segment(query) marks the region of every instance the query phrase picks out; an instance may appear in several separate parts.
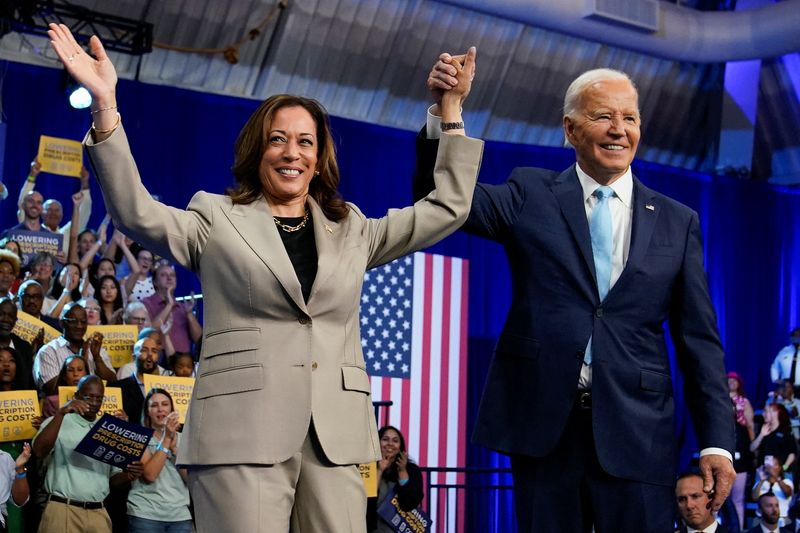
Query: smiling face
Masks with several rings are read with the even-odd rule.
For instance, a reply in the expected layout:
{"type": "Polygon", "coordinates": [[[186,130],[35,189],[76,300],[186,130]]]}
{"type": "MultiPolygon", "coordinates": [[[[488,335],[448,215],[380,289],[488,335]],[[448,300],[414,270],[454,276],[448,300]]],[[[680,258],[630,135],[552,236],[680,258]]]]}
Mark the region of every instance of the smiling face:
{"type": "Polygon", "coordinates": [[[97,270],[97,280],[105,276],[116,276],[116,273],[114,263],[108,259],[102,259],[98,265],[97,270]]]}
{"type": "Polygon", "coordinates": [[[173,411],[173,406],[170,398],[163,394],[159,393],[156,393],[151,396],[147,406],[147,410],[149,417],[151,427],[164,427],[165,425],[167,416],[173,411]]]}
{"type": "Polygon", "coordinates": [[[35,191],[32,191],[26,195],[23,201],[23,211],[27,220],[32,220],[39,219],[43,209],[43,198],[41,194],[35,191]]]}
{"type": "Polygon", "coordinates": [[[318,157],[317,152],[317,125],[309,112],[301,107],[294,106],[281,108],[276,111],[270,124],[266,126],[266,135],[267,142],[259,167],[259,174],[263,189],[272,205],[289,205],[296,204],[303,205],[309,190],[309,186],[317,168],[318,157]]]}
{"type": "Polygon", "coordinates": [[[570,143],[575,149],[578,163],[582,169],[599,183],[608,184],[614,181],[625,173],[634,158],[640,138],[640,121],[637,92],[629,81],[617,79],[596,82],[584,89],[580,97],[580,104],[575,113],[564,117],[563,122],[565,134],[570,143]]]}
{"type": "Polygon", "coordinates": [[[384,458],[393,461],[400,451],[402,451],[401,439],[398,433],[392,429],[387,429],[383,434],[380,440],[381,453],[384,458]]]}
{"type": "Polygon", "coordinates": [[[81,257],[87,253],[94,246],[97,241],[97,238],[92,231],[87,230],[82,233],[79,237],[78,242],[78,247],[79,253],[81,257]]]}
{"type": "Polygon", "coordinates": [[[63,218],[63,210],[60,202],[50,199],[43,204],[43,221],[46,226],[54,230],[58,228],[63,218]]]}
{"type": "Polygon", "coordinates": [[[22,304],[22,310],[27,313],[37,318],[39,317],[43,303],[44,296],[42,287],[37,283],[28,283],[25,287],[20,297],[22,304]]]}
{"type": "Polygon", "coordinates": [[[152,339],[150,337],[143,339],[137,357],[136,364],[138,373],[145,374],[151,374],[156,373],[159,354],[159,349],[157,343],[152,339]]]}
{"type": "Polygon", "coordinates": [[[71,343],[77,345],[82,345],[88,324],[87,315],[85,309],[79,305],[73,305],[61,320],[62,324],[64,337],[71,343]]]}
{"type": "Polygon", "coordinates": [[[101,310],[99,305],[95,299],[91,298],[86,298],[84,305],[87,316],[88,325],[99,325],[101,322],[101,310]]]}
{"type": "Polygon", "coordinates": [[[143,249],[138,252],[136,258],[142,273],[147,274],[149,273],[153,263],[153,254],[149,250],[143,249]]]}

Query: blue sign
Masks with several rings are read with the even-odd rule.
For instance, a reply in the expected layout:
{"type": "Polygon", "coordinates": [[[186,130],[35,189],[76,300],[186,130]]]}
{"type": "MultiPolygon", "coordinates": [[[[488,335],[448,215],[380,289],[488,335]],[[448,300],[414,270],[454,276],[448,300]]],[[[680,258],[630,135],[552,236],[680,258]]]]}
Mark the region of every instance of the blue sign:
{"type": "Polygon", "coordinates": [[[75,449],[77,452],[104,463],[123,469],[130,463],[141,459],[154,431],[148,428],[122,420],[109,414],[104,414],[95,424],[75,449]]]}
{"type": "Polygon", "coordinates": [[[431,533],[431,528],[432,520],[422,509],[418,507],[410,511],[403,511],[399,506],[399,501],[395,491],[391,495],[386,497],[377,509],[378,516],[382,519],[397,533],[431,533]]]}

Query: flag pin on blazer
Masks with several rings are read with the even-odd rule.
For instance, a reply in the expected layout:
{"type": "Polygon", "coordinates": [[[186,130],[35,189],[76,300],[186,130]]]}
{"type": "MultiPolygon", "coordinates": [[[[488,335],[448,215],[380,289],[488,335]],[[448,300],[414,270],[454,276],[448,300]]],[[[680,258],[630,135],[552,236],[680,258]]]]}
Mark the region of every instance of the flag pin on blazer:
{"type": "Polygon", "coordinates": [[[645,204],[645,208],[651,211],[654,211],[655,209],[654,205],[652,204],[645,204]]]}
{"type": "Polygon", "coordinates": [[[332,228],[329,225],[325,224],[324,226],[326,231],[332,234],[333,232],[332,228]]]}

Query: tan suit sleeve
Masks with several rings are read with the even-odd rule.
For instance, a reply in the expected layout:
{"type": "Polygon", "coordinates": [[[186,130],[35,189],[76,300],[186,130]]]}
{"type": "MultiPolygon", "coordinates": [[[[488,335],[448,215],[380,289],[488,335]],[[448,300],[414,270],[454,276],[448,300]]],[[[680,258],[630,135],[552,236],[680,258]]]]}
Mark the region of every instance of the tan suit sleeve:
{"type": "Polygon", "coordinates": [[[202,191],[195,194],[186,210],[171,207],[154,200],[142,183],[123,128],[121,125],[109,138],[96,144],[88,134],[84,140],[89,158],[102,190],[107,210],[116,224],[120,225],[126,234],[146,247],[164,256],[169,257],[190,270],[196,271],[213,221],[213,196],[202,191]]]}
{"type": "Polygon", "coordinates": [[[443,135],[439,145],[434,173],[435,189],[412,206],[401,209],[391,209],[383,218],[366,220],[365,230],[370,250],[367,268],[372,268],[433,244],[457,230],[467,219],[482,158],[483,141],[459,135],[443,135]]]}

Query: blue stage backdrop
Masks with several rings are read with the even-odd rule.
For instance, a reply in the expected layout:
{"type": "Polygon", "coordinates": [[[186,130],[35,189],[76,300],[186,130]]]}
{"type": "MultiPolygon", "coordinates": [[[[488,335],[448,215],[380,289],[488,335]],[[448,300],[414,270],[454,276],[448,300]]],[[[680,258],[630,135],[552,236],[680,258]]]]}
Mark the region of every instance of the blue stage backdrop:
{"type": "MultiPolygon", "coordinates": [[[[757,409],[762,405],[770,387],[768,368],[777,350],[788,343],[788,331],[800,322],[797,305],[800,298],[800,191],[689,172],[648,163],[636,163],[634,172],[648,185],[698,210],[704,232],[710,289],[717,311],[728,367],[744,376],[747,392],[757,409]]],[[[233,144],[239,129],[259,102],[121,80],[118,92],[120,112],[146,187],[168,204],[184,207],[197,190],[221,193],[230,185],[233,144]]],[[[1,204],[0,227],[14,225],[14,198],[24,180],[41,134],[80,139],[90,125],[89,112],[70,109],[62,89],[60,71],[13,63],[7,65],[2,100],[8,126],[3,181],[10,189],[10,198],[1,204]]],[[[411,176],[414,164],[414,133],[333,117],[342,176],[341,190],[345,198],[358,204],[367,215],[380,216],[390,207],[400,207],[411,202],[411,176]]],[[[436,253],[466,257],[471,263],[469,326],[470,345],[469,424],[471,429],[493,343],[502,328],[512,289],[503,250],[497,245],[459,232],[433,248],[436,253]]],[[[502,182],[514,166],[538,166],[561,170],[574,161],[571,150],[487,142],[480,180],[492,183],[502,182]]],[[[679,466],[684,466],[697,446],[684,408],[681,378],[674,380],[679,417],[675,436],[683,441],[679,466]]],[[[69,205],[69,196],[79,186],[74,179],[42,174],[36,187],[48,198],[54,197],[69,205]]],[[[507,509],[489,508],[488,500],[475,516],[476,531],[506,523],[507,509]]],[[[504,459],[473,446],[468,451],[469,466],[506,465],[504,459]]],[[[90,225],[96,228],[104,214],[100,189],[92,182],[95,207],[90,225]]],[[[191,274],[181,272],[179,292],[200,288],[191,274]]],[[[468,101],[464,114],[469,125],[470,106],[468,101]]],[[[420,126],[424,120],[424,109],[420,110],[420,126]]]]}

